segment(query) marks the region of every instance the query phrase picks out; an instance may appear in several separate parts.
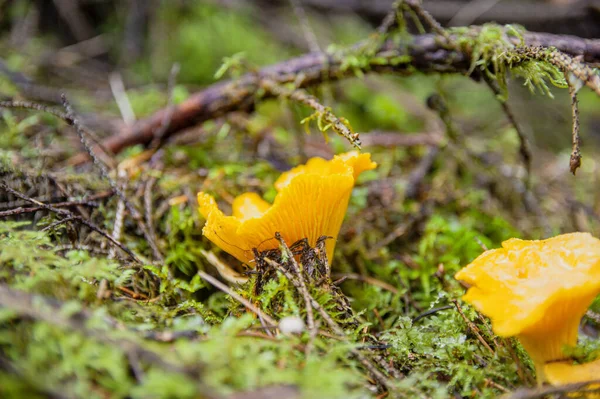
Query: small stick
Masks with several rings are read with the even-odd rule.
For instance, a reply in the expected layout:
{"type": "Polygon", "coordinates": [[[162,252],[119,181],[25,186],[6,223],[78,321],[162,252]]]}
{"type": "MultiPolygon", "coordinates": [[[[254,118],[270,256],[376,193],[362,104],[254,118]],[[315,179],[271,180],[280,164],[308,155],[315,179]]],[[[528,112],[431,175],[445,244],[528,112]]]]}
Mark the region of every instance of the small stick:
{"type": "Polygon", "coordinates": [[[321,53],[322,51],[318,43],[317,37],[314,32],[311,28],[307,15],[299,0],[289,0],[289,1],[298,20],[303,31],[304,36],[309,46],[310,52],[321,53]]]}
{"type": "Polygon", "coordinates": [[[42,208],[53,212],[63,216],[69,217],[80,222],[103,236],[126,253],[137,263],[142,264],[141,260],[128,248],[91,222],[81,216],[75,215],[69,211],[45,204],[27,196],[9,187],[0,181],[0,188],[12,194],[21,199],[34,204],[42,208]]]}
{"type": "MultiPolygon", "coordinates": [[[[9,210],[0,212],[0,218],[20,215],[22,214],[36,212],[45,208],[37,206],[35,207],[27,207],[29,208],[18,207],[14,209],[9,210]]],[[[55,208],[64,208],[68,207],[79,206],[98,207],[98,203],[92,201],[82,200],[77,201],[71,201],[52,204],[55,208]]]]}
{"type": "Polygon", "coordinates": [[[233,291],[227,286],[208,274],[202,271],[198,271],[198,275],[205,280],[223,292],[229,295],[235,299],[243,305],[249,310],[259,316],[273,327],[275,327],[279,324],[274,319],[267,315],[263,313],[260,309],[255,306],[249,301],[233,291]]]}
{"type": "Polygon", "coordinates": [[[131,125],[136,122],[136,117],[126,92],[125,86],[122,78],[121,74],[117,72],[114,72],[109,75],[109,85],[118,107],[122,117],[126,125],[131,125]]]}
{"type": "Polygon", "coordinates": [[[481,335],[478,328],[466,317],[461,308],[457,300],[452,300],[462,318],[467,324],[470,330],[476,335],[477,339],[481,342],[483,346],[493,354],[495,354],[494,350],[493,350],[481,335]]]}
{"type": "MultiPolygon", "coordinates": [[[[373,376],[380,384],[388,389],[392,389],[392,384],[386,376],[378,370],[374,364],[356,348],[350,349],[350,351],[373,376]]],[[[330,316],[313,297],[309,296],[310,301],[313,308],[318,311],[321,316],[334,333],[344,342],[349,342],[348,338],[342,328],[330,316]]],[[[265,261],[271,266],[282,273],[299,291],[300,289],[300,283],[280,264],[270,259],[265,258],[265,261]]]]}
{"type": "Polygon", "coordinates": [[[270,79],[262,79],[260,83],[263,89],[278,97],[288,98],[292,100],[305,105],[313,109],[319,114],[323,121],[327,123],[335,132],[344,137],[357,149],[361,149],[361,143],[359,134],[352,131],[347,123],[345,123],[331,112],[329,108],[323,105],[313,96],[300,89],[290,90],[270,79]]]}
{"type": "Polygon", "coordinates": [[[161,147],[165,140],[165,134],[167,131],[171,122],[175,108],[174,101],[174,91],[176,84],[176,79],[180,69],[179,63],[174,63],[171,68],[168,81],[168,96],[167,107],[161,125],[154,133],[154,138],[150,144],[150,148],[156,151],[161,147]]]}
{"type": "Polygon", "coordinates": [[[336,274],[332,277],[337,280],[340,279],[345,279],[356,280],[364,282],[376,286],[393,293],[394,294],[399,294],[399,290],[395,287],[387,283],[372,277],[366,276],[361,275],[356,273],[346,273],[344,274],[336,274]]]}
{"type": "Polygon", "coordinates": [[[485,379],[486,384],[487,384],[493,387],[506,393],[509,393],[510,391],[510,390],[503,386],[499,384],[488,378],[485,379]]]}
{"type": "MultiPolygon", "coordinates": [[[[125,211],[125,204],[123,199],[119,198],[116,209],[115,216],[115,220],[113,226],[112,236],[115,240],[119,240],[121,236],[122,232],[124,215],[125,211]]],[[[112,260],[115,256],[115,252],[114,247],[110,249],[108,258],[112,260]]],[[[120,170],[118,172],[118,178],[122,178],[124,180],[126,173],[120,170]]]]}
{"type": "Polygon", "coordinates": [[[78,119],[77,119],[73,110],[65,95],[63,93],[62,98],[63,105],[66,111],[66,114],[74,127],[79,137],[82,144],[91,158],[93,162],[98,168],[102,177],[107,180],[113,190],[123,202],[126,208],[137,223],[145,238],[150,243],[151,247],[155,247],[156,245],[153,239],[150,235],[146,226],[138,210],[127,198],[124,192],[119,187],[117,183],[110,176],[106,165],[98,159],[94,151],[86,139],[84,129],[78,119]]]}
{"type": "Polygon", "coordinates": [[[515,130],[519,139],[520,146],[519,151],[522,160],[525,166],[526,172],[526,186],[529,187],[531,183],[532,153],[530,143],[525,133],[522,129],[520,124],[517,122],[516,117],[505,99],[500,99],[501,91],[498,86],[497,82],[484,73],[483,76],[485,81],[494,94],[496,98],[502,107],[503,111],[515,130]]]}
{"type": "Polygon", "coordinates": [[[152,236],[152,241],[149,241],[155,258],[160,262],[163,262],[164,258],[161,253],[156,243],[156,235],[153,222],[152,215],[153,215],[152,208],[152,189],[156,181],[156,177],[150,177],[150,179],[146,182],[144,190],[144,205],[146,224],[148,229],[148,233],[151,238],[152,236]]]}
{"type": "Polygon", "coordinates": [[[52,230],[58,226],[60,225],[68,222],[74,220],[74,218],[72,217],[66,217],[62,219],[54,222],[47,226],[42,229],[41,231],[47,231],[52,230]]]}
{"type": "Polygon", "coordinates": [[[577,91],[575,85],[569,81],[569,77],[565,76],[568,83],[569,93],[571,97],[572,119],[572,150],[570,158],[570,170],[573,175],[575,175],[577,170],[581,165],[581,158],[580,145],[581,141],[579,132],[580,130],[579,111],[578,104],[577,91]]]}
{"type": "Polygon", "coordinates": [[[439,307],[431,309],[430,309],[416,316],[412,321],[413,324],[426,317],[433,314],[437,313],[437,312],[453,308],[455,307],[452,305],[446,305],[444,306],[439,307]]]}
{"type": "MultiPolygon", "coordinates": [[[[62,120],[69,125],[73,125],[74,121],[71,116],[67,114],[48,106],[34,102],[29,101],[10,100],[6,101],[0,101],[0,107],[7,108],[17,108],[28,109],[48,113],[62,120]]],[[[102,143],[88,128],[82,126],[82,128],[93,140],[104,153],[111,154],[112,152],[107,148],[102,143]]]]}
{"type": "Polygon", "coordinates": [[[315,328],[315,324],[314,317],[310,301],[310,295],[303,277],[302,272],[292,253],[279,232],[275,232],[275,237],[279,242],[284,253],[288,261],[291,265],[292,270],[296,274],[298,281],[299,285],[299,289],[304,299],[307,316],[307,323],[308,329],[312,332],[315,328]]]}

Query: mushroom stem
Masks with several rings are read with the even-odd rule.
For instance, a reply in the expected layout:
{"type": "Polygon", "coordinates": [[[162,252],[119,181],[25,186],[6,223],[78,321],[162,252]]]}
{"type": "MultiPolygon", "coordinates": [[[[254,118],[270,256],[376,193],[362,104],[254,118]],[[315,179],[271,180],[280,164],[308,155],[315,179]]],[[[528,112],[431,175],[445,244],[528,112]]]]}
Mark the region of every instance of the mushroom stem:
{"type": "MultiPolygon", "coordinates": [[[[569,362],[559,362],[547,364],[544,368],[544,373],[549,383],[553,385],[559,385],[591,381],[596,381],[600,379],[600,358],[594,361],[582,364],[573,364],[569,362]]],[[[593,387],[597,390],[600,386],[596,385],[593,387]]]]}
{"type": "Polygon", "coordinates": [[[587,308],[595,297],[591,295],[585,295],[561,299],[549,307],[546,313],[534,327],[524,331],[517,337],[534,362],[538,385],[548,381],[544,371],[546,364],[565,360],[564,347],[577,345],[579,323],[587,308]]]}

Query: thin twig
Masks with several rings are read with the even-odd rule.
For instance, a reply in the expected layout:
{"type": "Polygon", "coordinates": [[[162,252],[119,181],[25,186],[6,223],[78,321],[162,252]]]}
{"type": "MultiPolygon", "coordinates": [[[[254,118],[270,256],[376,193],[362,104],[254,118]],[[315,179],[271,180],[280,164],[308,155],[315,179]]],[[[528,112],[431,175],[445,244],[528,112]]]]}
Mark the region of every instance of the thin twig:
{"type": "Polygon", "coordinates": [[[49,210],[62,216],[68,217],[78,221],[106,238],[113,244],[129,255],[134,261],[141,264],[141,261],[131,250],[115,239],[109,234],[91,222],[81,216],[75,215],[71,212],[66,210],[42,203],[19,192],[9,187],[0,181],[0,188],[8,192],[21,199],[34,204],[43,209],[49,210]]]}
{"type": "Polygon", "coordinates": [[[101,175],[109,184],[113,190],[123,202],[127,210],[137,223],[144,236],[151,246],[156,246],[152,237],[149,233],[140,213],[137,209],[128,199],[125,194],[120,188],[115,180],[111,178],[107,167],[96,155],[93,149],[88,142],[85,136],[85,131],[82,125],[77,118],[72,108],[65,95],[63,94],[62,99],[66,114],[74,127],[79,137],[82,144],[93,161],[94,165],[99,169],[101,175]]]}
{"type": "MultiPolygon", "coordinates": [[[[0,107],[7,108],[17,108],[34,110],[50,114],[62,120],[69,125],[73,125],[74,122],[71,116],[56,109],[39,103],[28,101],[10,100],[8,101],[0,101],[0,107]]],[[[85,126],[81,126],[81,127],[102,151],[106,154],[111,154],[111,151],[97,138],[95,134],[85,126]]],[[[61,94],[61,99],[62,97],[64,94],[61,94]]]]}
{"type": "Polygon", "coordinates": [[[392,285],[385,282],[369,276],[366,276],[354,273],[342,273],[340,274],[336,274],[332,277],[336,280],[341,278],[361,281],[379,287],[395,294],[399,294],[399,290],[392,285]]]}
{"type": "Polygon", "coordinates": [[[376,29],[377,34],[383,37],[398,25],[398,13],[401,13],[402,1],[401,0],[400,1],[396,1],[393,5],[391,10],[384,16],[381,23],[376,29]]]}
{"type": "Polygon", "coordinates": [[[310,301],[310,294],[307,288],[306,283],[299,266],[294,257],[291,251],[285,242],[285,241],[279,232],[275,232],[275,238],[279,241],[282,251],[287,259],[288,264],[290,264],[292,270],[296,276],[297,280],[299,283],[299,290],[302,295],[304,299],[307,316],[307,324],[309,331],[313,331],[315,328],[315,322],[311,304],[310,301]]]}
{"type": "Polygon", "coordinates": [[[581,156],[580,145],[581,141],[580,136],[580,132],[579,109],[578,104],[577,91],[574,83],[570,81],[568,75],[565,76],[568,82],[569,93],[571,98],[572,120],[572,150],[570,158],[570,170],[573,175],[575,175],[577,170],[581,165],[581,156]]]}
{"type": "Polygon", "coordinates": [[[453,302],[460,315],[468,326],[471,331],[475,334],[477,338],[487,350],[489,350],[494,356],[495,352],[489,345],[481,335],[478,328],[477,327],[474,323],[469,320],[463,312],[457,300],[454,300],[453,302]]]}
{"type": "Polygon", "coordinates": [[[415,317],[412,321],[413,324],[426,317],[434,314],[440,311],[441,311],[454,308],[454,305],[447,305],[443,306],[427,310],[427,311],[423,312],[415,317]]]}
{"type": "MultiPolygon", "coordinates": [[[[36,212],[45,208],[41,207],[38,206],[34,207],[29,207],[25,208],[23,207],[19,207],[5,211],[0,211],[0,218],[7,217],[15,216],[28,213],[36,212]]],[[[95,202],[87,200],[73,200],[75,201],[70,201],[51,204],[53,206],[57,208],[66,208],[76,206],[98,207],[100,205],[95,202]]]]}
{"type": "Polygon", "coordinates": [[[339,118],[333,114],[329,108],[323,105],[313,96],[300,89],[291,90],[269,79],[263,79],[260,84],[265,90],[276,96],[290,99],[307,106],[315,110],[315,119],[324,121],[324,125],[319,124],[319,128],[325,131],[330,127],[338,134],[346,138],[357,149],[361,149],[360,135],[352,130],[348,122],[339,118]]]}
{"type": "Polygon", "coordinates": [[[454,42],[450,39],[450,35],[434,17],[426,10],[422,6],[422,0],[403,0],[403,4],[404,3],[424,21],[428,24],[433,32],[445,38],[449,44],[454,42]]]}
{"type": "MultiPolygon", "coordinates": [[[[122,233],[123,223],[125,211],[125,203],[123,199],[119,198],[116,209],[115,214],[115,219],[113,225],[112,237],[116,240],[120,239],[122,233]]],[[[126,174],[124,171],[120,170],[118,172],[118,178],[123,181],[125,180],[126,174]]],[[[115,253],[114,248],[110,248],[108,259],[111,259],[115,257],[115,253]]]]}
{"type": "Polygon", "coordinates": [[[263,312],[249,301],[238,294],[222,283],[218,280],[206,273],[202,271],[198,271],[198,275],[205,280],[223,292],[227,294],[239,302],[243,305],[249,310],[259,316],[268,323],[269,323],[271,327],[275,327],[278,325],[277,321],[272,318],[263,312]]]}
{"type": "Polygon", "coordinates": [[[62,219],[54,222],[47,226],[42,229],[41,231],[47,231],[55,229],[56,227],[60,225],[68,222],[74,220],[74,218],[72,217],[66,217],[62,219]]]}
{"type": "Polygon", "coordinates": [[[165,134],[169,127],[175,109],[174,102],[174,95],[177,77],[180,70],[180,63],[174,63],[171,68],[168,80],[167,93],[168,91],[168,100],[165,114],[161,125],[153,135],[154,137],[150,145],[153,150],[156,151],[165,143],[165,134]]]}
{"type": "Polygon", "coordinates": [[[506,116],[516,132],[520,143],[519,153],[525,166],[526,174],[526,187],[530,188],[531,182],[532,152],[530,144],[526,134],[522,129],[510,107],[506,99],[502,98],[500,89],[496,81],[486,74],[483,74],[484,79],[489,88],[491,89],[495,97],[500,104],[506,116]]]}
{"type": "Polygon", "coordinates": [[[310,51],[317,53],[321,53],[322,51],[318,43],[317,37],[312,29],[311,29],[309,21],[305,11],[301,4],[301,0],[289,0],[289,1],[298,20],[302,29],[305,38],[309,46],[310,51]]]}
{"type": "MultiPolygon", "coordinates": [[[[352,348],[350,351],[372,375],[380,384],[389,390],[392,389],[393,385],[389,379],[384,374],[380,372],[372,362],[356,348],[352,348]]],[[[314,309],[318,312],[329,327],[343,342],[350,342],[346,334],[336,321],[335,322],[327,312],[311,295],[309,299],[314,309]]],[[[280,272],[300,291],[301,287],[300,282],[287,270],[280,264],[268,258],[264,258],[266,262],[280,272]]]]}

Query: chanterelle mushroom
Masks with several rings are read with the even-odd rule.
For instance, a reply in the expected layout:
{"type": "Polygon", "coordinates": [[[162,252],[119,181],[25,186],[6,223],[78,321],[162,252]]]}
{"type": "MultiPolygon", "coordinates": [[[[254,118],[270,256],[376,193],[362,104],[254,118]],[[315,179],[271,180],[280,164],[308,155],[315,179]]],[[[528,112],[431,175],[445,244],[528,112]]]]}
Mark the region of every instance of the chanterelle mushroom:
{"type": "Polygon", "coordinates": [[[456,274],[455,278],[471,285],[463,299],[492,319],[493,330],[497,335],[505,337],[516,336],[531,357],[535,365],[539,384],[548,381],[544,368],[547,363],[564,360],[563,347],[576,345],[580,319],[600,290],[600,241],[587,233],[570,233],[544,240],[532,241],[513,239],[503,242],[502,248],[486,251],[471,263],[456,274]]]}
{"type": "Polygon", "coordinates": [[[370,154],[354,151],[336,156],[331,160],[312,158],[304,165],[300,165],[282,174],[274,184],[278,193],[272,205],[254,193],[241,194],[232,203],[233,216],[227,216],[219,209],[213,197],[203,192],[198,193],[199,212],[207,219],[203,232],[206,237],[221,248],[241,261],[250,265],[254,257],[252,249],[257,247],[260,251],[279,247],[274,237],[276,232],[280,232],[285,241],[290,244],[305,238],[313,247],[320,236],[328,236],[334,238],[326,241],[326,249],[329,262],[331,262],[336,241],[356,179],[364,171],[373,169],[378,165],[370,160],[370,154]]]}

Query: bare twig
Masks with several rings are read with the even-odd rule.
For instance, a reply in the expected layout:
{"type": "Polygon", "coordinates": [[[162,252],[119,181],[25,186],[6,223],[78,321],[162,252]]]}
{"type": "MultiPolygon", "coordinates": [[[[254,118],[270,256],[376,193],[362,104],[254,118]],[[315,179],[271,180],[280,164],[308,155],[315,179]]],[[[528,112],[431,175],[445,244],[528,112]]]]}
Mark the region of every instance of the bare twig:
{"type": "MultiPolygon", "coordinates": [[[[115,219],[113,225],[112,237],[116,240],[120,239],[122,233],[123,223],[125,211],[125,203],[123,199],[119,198],[116,209],[115,214],[115,219]]],[[[124,181],[126,173],[120,170],[118,172],[118,178],[124,181]]],[[[115,253],[114,248],[110,248],[108,259],[111,259],[115,257],[115,253]]]]}
{"type": "Polygon", "coordinates": [[[287,259],[288,264],[290,264],[293,272],[296,276],[297,280],[299,283],[299,290],[302,295],[304,299],[307,316],[307,324],[309,331],[315,330],[315,322],[311,304],[310,299],[310,294],[307,288],[307,286],[301,270],[292,253],[279,232],[275,232],[275,238],[279,241],[281,249],[287,259]]]}
{"type": "Polygon", "coordinates": [[[72,217],[66,217],[62,219],[52,223],[49,225],[43,228],[42,231],[47,231],[55,229],[56,227],[60,225],[68,222],[74,220],[74,218],[72,217]]]}
{"type": "Polygon", "coordinates": [[[577,170],[581,165],[580,136],[579,110],[578,105],[577,90],[574,83],[569,80],[569,76],[565,75],[569,86],[569,91],[571,99],[572,117],[572,150],[570,158],[570,170],[573,175],[575,175],[577,170]]]}
{"type": "Polygon", "coordinates": [[[486,74],[483,74],[485,81],[492,91],[502,107],[505,114],[515,130],[519,139],[520,146],[519,151],[520,155],[525,166],[526,174],[526,186],[529,187],[531,183],[531,176],[532,156],[530,144],[528,139],[520,124],[517,121],[515,116],[506,99],[501,99],[501,91],[497,83],[486,74]]]}
{"type": "Polygon", "coordinates": [[[116,193],[126,208],[137,223],[144,236],[154,250],[156,246],[153,238],[149,233],[140,213],[137,209],[128,199],[115,180],[110,177],[107,166],[97,158],[93,148],[90,145],[85,136],[85,132],[81,124],[77,118],[72,108],[65,95],[63,95],[62,98],[67,117],[68,117],[75,129],[79,137],[82,144],[91,158],[99,170],[102,177],[106,179],[115,193],[116,193]]]}
{"type": "MultiPolygon", "coordinates": [[[[380,384],[388,389],[392,389],[393,385],[389,379],[382,373],[377,368],[372,362],[372,361],[356,348],[353,348],[349,350],[363,365],[380,384]]],[[[313,308],[321,315],[321,317],[336,335],[342,340],[346,342],[350,342],[344,331],[337,322],[335,322],[323,307],[310,295],[309,299],[313,308]]],[[[268,258],[263,259],[271,266],[280,272],[301,292],[301,285],[297,278],[296,278],[280,264],[268,258]]]]}
{"type": "Polygon", "coordinates": [[[268,315],[263,312],[249,301],[238,294],[222,283],[218,280],[206,273],[202,271],[198,271],[198,275],[209,283],[230,296],[239,302],[250,311],[261,317],[265,321],[270,324],[270,327],[275,327],[279,324],[275,320],[268,315]]]}
{"type": "MultiPolygon", "coordinates": [[[[598,37],[600,30],[597,13],[593,5],[595,1],[556,1],[543,3],[524,1],[499,1],[487,10],[492,1],[436,0],[428,0],[424,2],[424,7],[438,20],[449,26],[449,22],[464,8],[469,7],[468,15],[462,14],[463,25],[480,24],[492,21],[503,24],[507,23],[524,25],[528,30],[540,30],[553,33],[567,33],[589,37],[598,37]],[[471,9],[471,2],[477,5],[471,9]]],[[[395,0],[373,0],[369,1],[353,0],[303,0],[304,7],[316,9],[325,14],[351,13],[359,15],[375,24],[380,22],[388,12],[395,0]]],[[[276,1],[269,0],[269,4],[276,1]]],[[[276,0],[281,3],[285,0],[276,0]]]]}
{"type": "Polygon", "coordinates": [[[43,209],[51,211],[65,217],[71,218],[85,225],[94,231],[95,231],[106,238],[114,245],[115,245],[130,256],[134,261],[141,264],[142,263],[138,257],[128,248],[91,222],[81,216],[75,215],[71,212],[66,210],[42,203],[19,192],[9,187],[0,181],[0,188],[8,192],[21,199],[36,205],[43,209]]]}
{"type": "Polygon", "coordinates": [[[320,53],[321,51],[317,38],[313,30],[311,29],[309,21],[305,11],[301,3],[301,0],[289,0],[289,1],[298,20],[302,29],[305,38],[309,46],[310,51],[313,52],[320,53]]]}
{"type": "Polygon", "coordinates": [[[361,144],[359,134],[354,132],[347,121],[341,119],[334,115],[329,108],[323,105],[313,96],[300,89],[290,90],[268,79],[264,79],[261,83],[262,87],[273,95],[290,99],[305,105],[315,110],[315,118],[324,122],[322,127],[320,122],[318,127],[325,131],[330,127],[337,133],[346,138],[355,148],[361,149],[361,144]]]}
{"type": "Polygon", "coordinates": [[[427,310],[427,311],[421,313],[414,318],[413,318],[412,322],[413,324],[424,318],[434,314],[440,311],[446,310],[454,308],[454,305],[446,305],[444,306],[443,306],[427,310]]]}
{"type": "MultiPolygon", "coordinates": [[[[38,206],[35,207],[29,207],[27,208],[19,207],[5,211],[0,211],[0,218],[15,216],[28,213],[36,212],[45,208],[38,206]]],[[[75,200],[73,201],[62,202],[51,204],[51,205],[57,208],[65,208],[78,206],[97,207],[99,204],[93,201],[87,200],[75,200]]]]}
{"type": "Polygon", "coordinates": [[[154,134],[154,137],[150,146],[150,147],[156,151],[161,147],[164,142],[165,134],[169,127],[175,109],[174,104],[174,94],[176,83],[177,75],[179,74],[180,68],[179,63],[174,63],[171,68],[168,81],[168,85],[167,89],[168,93],[168,101],[164,118],[160,126],[154,134]]]}
{"type": "Polygon", "coordinates": [[[463,312],[457,300],[454,300],[453,302],[461,317],[465,322],[469,328],[475,335],[485,348],[494,356],[495,352],[489,345],[485,340],[480,333],[479,329],[477,327],[473,322],[469,320],[463,312]]]}
{"type": "Polygon", "coordinates": [[[338,279],[342,279],[356,280],[379,287],[394,294],[399,294],[399,290],[392,285],[385,282],[372,277],[362,275],[353,273],[345,273],[341,274],[334,274],[333,278],[337,280],[338,279]]]}
{"type": "MultiPolygon", "coordinates": [[[[0,107],[7,108],[17,108],[35,110],[42,112],[48,113],[62,120],[69,125],[73,125],[74,121],[71,116],[56,109],[39,103],[28,101],[11,100],[7,101],[0,101],[0,107]]],[[[106,154],[112,153],[95,137],[97,136],[85,126],[80,126],[103,152],[106,154]]],[[[61,94],[57,102],[61,102],[64,94],[61,94]]]]}
{"type": "Polygon", "coordinates": [[[416,13],[419,18],[429,25],[433,32],[445,38],[448,43],[453,43],[452,38],[451,40],[450,35],[432,15],[426,10],[422,6],[422,0],[403,0],[403,3],[416,13]]]}

